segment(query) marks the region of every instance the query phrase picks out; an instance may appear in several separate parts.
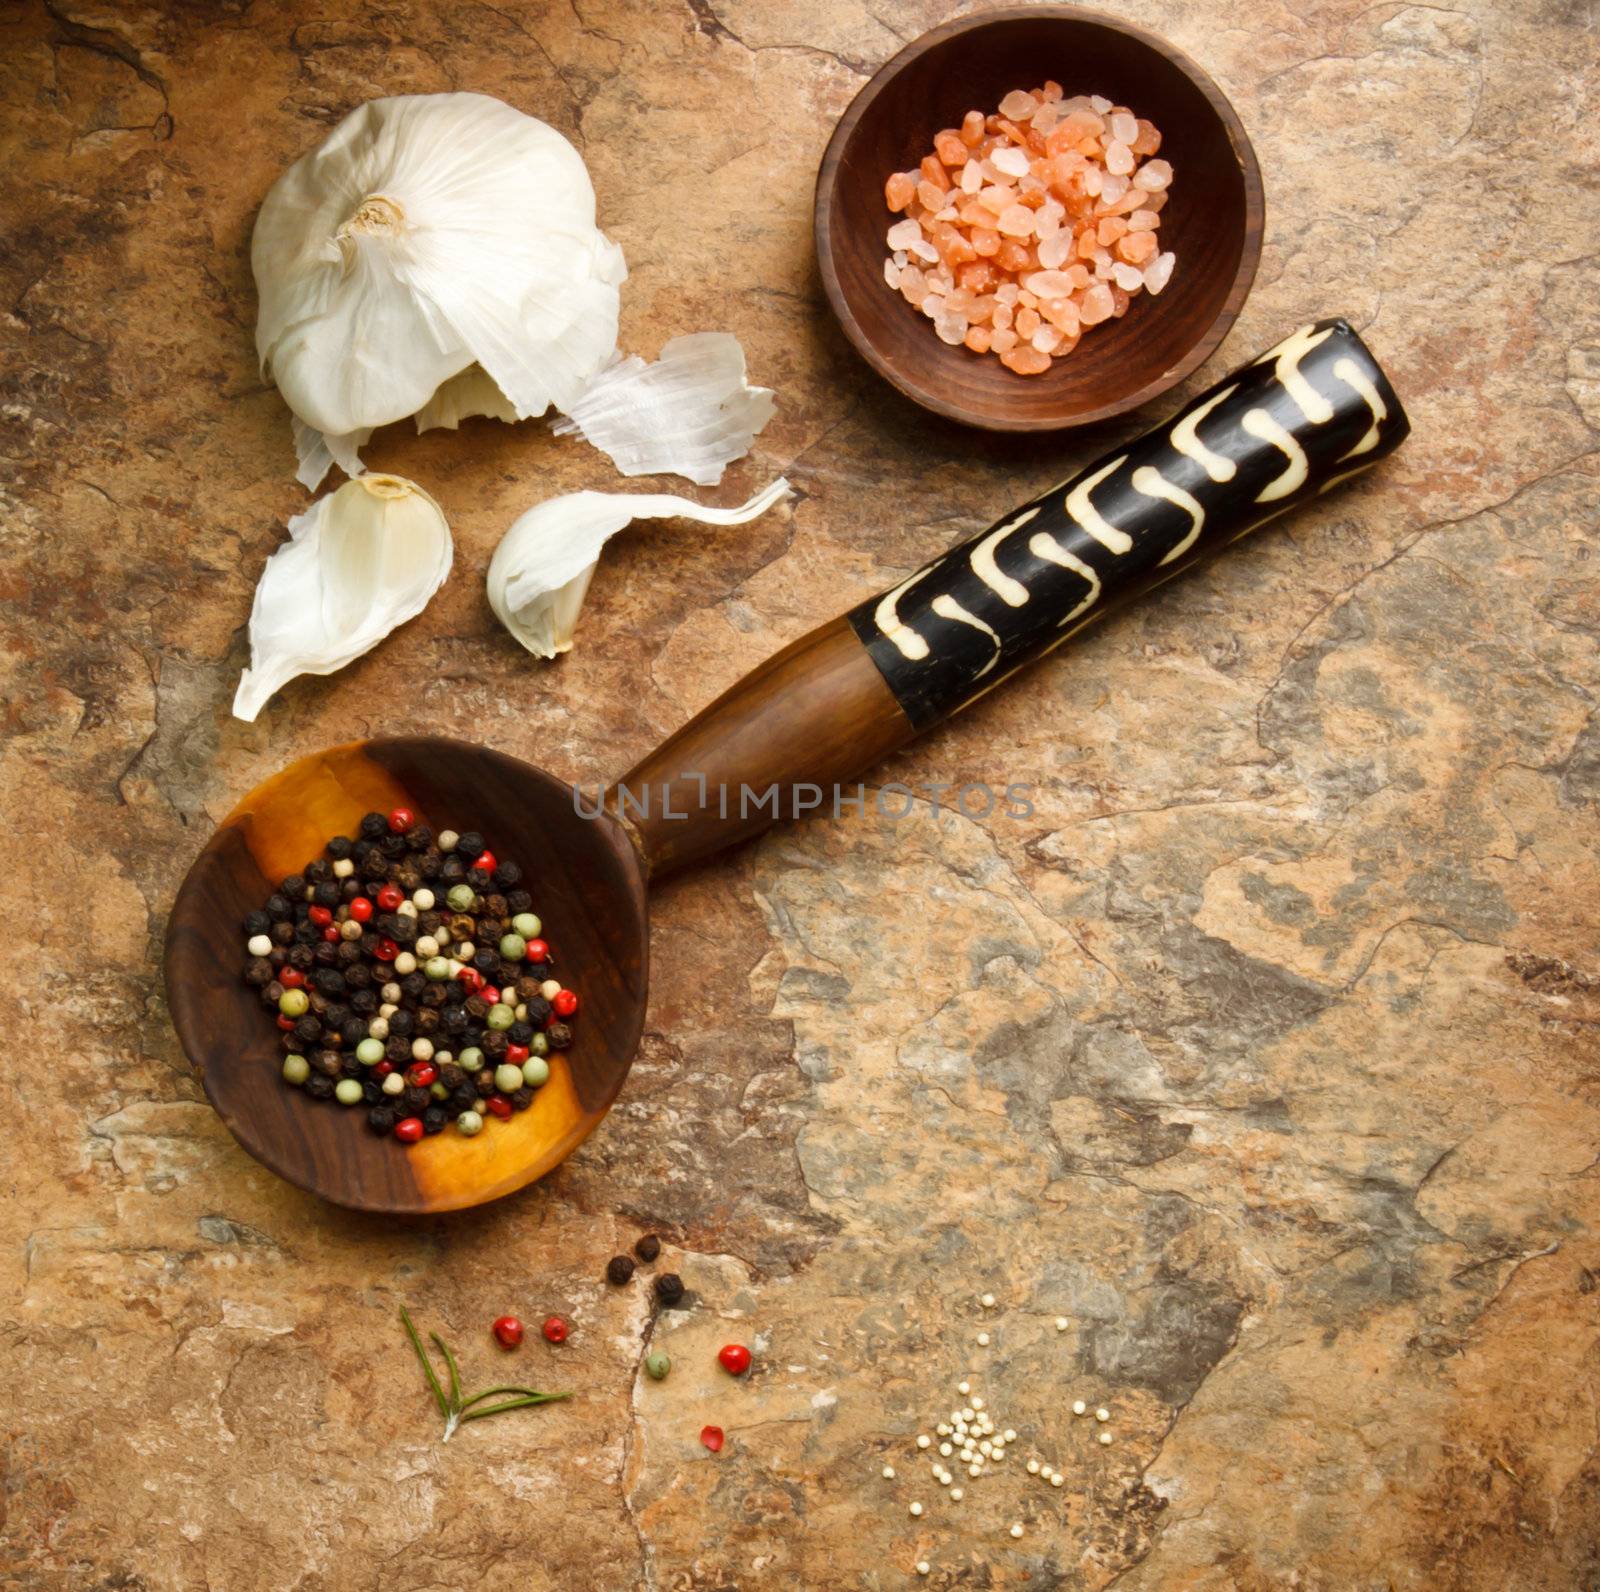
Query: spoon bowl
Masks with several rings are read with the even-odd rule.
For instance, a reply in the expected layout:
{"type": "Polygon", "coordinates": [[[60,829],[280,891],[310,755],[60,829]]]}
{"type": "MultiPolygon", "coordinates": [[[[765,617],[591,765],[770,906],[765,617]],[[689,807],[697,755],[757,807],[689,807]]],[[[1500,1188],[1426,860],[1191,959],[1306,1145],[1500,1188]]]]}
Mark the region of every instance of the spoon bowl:
{"type": "Polygon", "coordinates": [[[602,1119],[621,1087],[642,1033],[646,1004],[648,953],[643,870],[637,850],[614,818],[580,816],[570,787],[528,764],[485,748],[445,738],[413,737],[350,743],[299,759],[251,791],[219,827],[185,878],[169,920],[164,971],[174,1026],[212,1104],[243,1147],[281,1177],[342,1206],[400,1214],[448,1211],[497,1198],[535,1180],[566,1157],[602,1119]],[[470,1139],[449,1128],[410,1147],[366,1131],[364,1109],[316,1102],[281,1081],[277,1033],[255,990],[243,982],[243,919],[338,834],[354,835],[363,814],[405,805],[435,829],[479,830],[502,858],[521,864],[557,966],[581,998],[570,1049],[549,1054],[550,1076],[528,1109],[470,1139]]]}

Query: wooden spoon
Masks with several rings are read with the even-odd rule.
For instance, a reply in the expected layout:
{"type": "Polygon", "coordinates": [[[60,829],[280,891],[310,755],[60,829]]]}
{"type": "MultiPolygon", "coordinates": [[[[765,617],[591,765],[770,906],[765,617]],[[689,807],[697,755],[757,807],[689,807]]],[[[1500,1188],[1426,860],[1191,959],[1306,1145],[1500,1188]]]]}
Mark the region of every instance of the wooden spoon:
{"type": "Polygon", "coordinates": [[[169,919],[164,970],[174,1025],[212,1103],[249,1153],[292,1182],[345,1206],[403,1214],[467,1207],[506,1195],[556,1166],[594,1129],[622,1087],[643,1028],[648,981],[647,882],[792,816],[831,803],[832,790],[1127,600],[1272,517],[1394,451],[1410,426],[1386,376],[1348,324],[1334,319],[1304,328],[1191,403],[1182,413],[929,564],[898,586],[805,636],[753,671],[630,771],[599,810],[552,776],[490,749],[429,736],[355,742],[303,758],[253,790],[225,820],[188,873],[169,919]],[[353,834],[363,813],[406,805],[437,829],[476,830],[525,869],[563,980],[582,997],[572,1049],[552,1056],[551,1076],[529,1109],[468,1139],[452,1127],[409,1148],[367,1131],[362,1110],[317,1103],[280,1082],[276,1030],[243,978],[242,918],[337,834],[353,834]]]}

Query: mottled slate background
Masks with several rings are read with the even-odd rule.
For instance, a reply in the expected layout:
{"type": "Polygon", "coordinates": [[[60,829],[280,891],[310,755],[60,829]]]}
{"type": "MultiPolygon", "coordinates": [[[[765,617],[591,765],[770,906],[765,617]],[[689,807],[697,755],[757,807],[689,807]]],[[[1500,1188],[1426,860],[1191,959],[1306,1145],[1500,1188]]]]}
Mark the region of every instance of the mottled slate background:
{"type": "Polygon", "coordinates": [[[866,820],[788,830],[659,893],[650,1033],[618,1110],[562,1172],[526,1195],[458,1219],[400,1228],[320,1206],[248,1161],[205,1106],[170,1033],[155,965],[167,904],[210,823],[281,762],[335,739],[418,726],[485,738],[576,779],[613,775],[748,666],[1131,431],[1024,444],[969,435],[906,406],[856,363],[822,309],[809,244],[811,179],[828,130],[869,71],[948,9],[918,0],[577,0],[103,5],[1,6],[0,327],[3,894],[0,1413],[5,1441],[0,1583],[26,1589],[893,1588],[924,1553],[939,1587],[1537,1589],[1600,1586],[1597,823],[1600,579],[1593,557],[1600,410],[1595,13],[1591,2],[1117,4],[1197,55],[1235,99],[1263,160],[1270,218],[1256,293],[1203,383],[1313,314],[1351,315],[1408,399],[1416,435],[1392,463],[1159,598],[904,754],[884,778],[1031,782],[1033,818],[866,820]],[[453,518],[458,572],[423,617],[336,679],[298,682],[252,727],[227,716],[254,579],[298,509],[284,409],[254,368],[248,231],[273,176],[369,95],[483,89],[550,120],[579,143],[631,267],[623,336],[645,354],[683,330],[730,327],[782,404],[758,449],[712,496],[733,503],[781,469],[803,489],[793,507],[737,532],[655,525],[612,546],[568,660],[537,666],[497,629],[480,575],[509,519],[551,491],[615,484],[605,459],[534,424],[378,439],[372,462],[420,478],[453,518]],[[473,1428],[444,1449],[393,1319],[400,1298],[453,1335],[478,1376],[496,1365],[482,1329],[503,1308],[573,1317],[570,1344],[525,1351],[521,1369],[581,1399],[473,1428]],[[976,1357],[995,1408],[1068,1473],[1056,1493],[1001,1475],[912,1523],[909,1483],[879,1480],[976,1357]],[[652,1332],[640,1291],[607,1292],[600,1268],[650,1224],[702,1303],[652,1332]],[[1065,1410],[1075,1393],[1111,1406],[1119,1442],[1093,1448],[1065,1410]],[[748,1386],[709,1370],[709,1349],[734,1336],[760,1349],[748,1386]],[[975,1351],[974,1293],[1000,1296],[992,1350],[975,1351]],[[665,1386],[638,1378],[647,1341],[679,1361],[665,1386]],[[708,1418],[731,1434],[715,1461],[694,1440],[708,1418]]]}

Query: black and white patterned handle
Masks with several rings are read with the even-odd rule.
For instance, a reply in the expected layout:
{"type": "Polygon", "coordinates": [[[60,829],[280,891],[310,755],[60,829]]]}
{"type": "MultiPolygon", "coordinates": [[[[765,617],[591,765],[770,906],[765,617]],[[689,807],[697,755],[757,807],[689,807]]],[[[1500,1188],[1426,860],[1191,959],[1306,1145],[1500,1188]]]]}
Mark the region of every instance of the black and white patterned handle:
{"type": "Polygon", "coordinates": [[[1409,433],[1409,422],[1385,374],[1355,331],[1341,318],[1305,326],[1195,400],[1180,415],[999,520],[990,530],[940,556],[887,593],[850,611],[849,622],[918,730],[965,706],[1027,662],[1072,637],[1121,602],[1174,576],[1202,557],[1390,454],[1409,433]]]}

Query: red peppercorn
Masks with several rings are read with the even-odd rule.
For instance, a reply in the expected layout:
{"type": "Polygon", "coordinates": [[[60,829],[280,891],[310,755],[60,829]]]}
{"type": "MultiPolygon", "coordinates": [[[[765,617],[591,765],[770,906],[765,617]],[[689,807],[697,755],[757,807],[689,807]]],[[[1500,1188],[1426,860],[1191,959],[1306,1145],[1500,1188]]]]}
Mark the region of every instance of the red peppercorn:
{"type": "Polygon", "coordinates": [[[501,998],[499,989],[486,981],[478,992],[488,1005],[499,1004],[501,998]]]}
{"type": "Polygon", "coordinates": [[[296,1025],[296,1020],[289,1017],[283,1014],[279,1014],[276,1019],[277,1025],[281,1031],[287,1032],[293,1029],[296,1025]]]}
{"type": "Polygon", "coordinates": [[[380,888],[377,897],[377,904],[383,911],[392,913],[398,909],[405,899],[404,894],[399,887],[392,884],[386,884],[380,888]]]}
{"type": "Polygon", "coordinates": [[[322,931],[322,939],[329,943],[337,943],[343,938],[337,926],[330,925],[322,931]]]}
{"type": "Polygon", "coordinates": [[[311,922],[320,927],[325,927],[333,923],[333,914],[331,910],[324,906],[313,905],[308,910],[308,916],[311,922]]]}
{"type": "Polygon", "coordinates": [[[414,827],[416,823],[415,813],[411,809],[404,807],[397,807],[388,814],[388,824],[391,831],[395,833],[404,833],[414,827]]]}
{"type": "Polygon", "coordinates": [[[458,981],[464,983],[470,990],[478,991],[483,988],[484,981],[483,977],[475,968],[465,967],[457,975],[458,981]]]}
{"type": "Polygon", "coordinates": [[[392,939],[380,938],[372,951],[373,956],[380,961],[393,962],[399,953],[399,947],[392,939]]]}
{"type": "Polygon", "coordinates": [[[393,1064],[386,1060],[382,1060],[372,1067],[372,1074],[374,1078],[381,1079],[386,1076],[394,1070],[393,1064]]]}
{"type": "Polygon", "coordinates": [[[720,1427],[713,1425],[707,1425],[701,1429],[700,1438],[702,1445],[712,1453],[720,1452],[724,1445],[724,1432],[720,1427]]]}
{"type": "Polygon", "coordinates": [[[496,1319],[492,1325],[493,1335],[505,1349],[514,1349],[522,1343],[524,1336],[524,1326],[517,1317],[506,1315],[496,1319]]]}
{"type": "Polygon", "coordinates": [[[356,897],[349,904],[349,914],[351,918],[360,923],[365,923],[373,917],[374,907],[372,901],[365,897],[356,897]]]}
{"type": "Polygon", "coordinates": [[[303,972],[291,965],[281,969],[278,975],[279,981],[286,989],[295,989],[303,987],[305,983],[305,976],[303,972]]]}
{"type": "Polygon", "coordinates": [[[418,1061],[408,1068],[406,1075],[408,1083],[415,1087],[426,1088],[433,1084],[438,1078],[438,1068],[430,1061],[418,1061]]]}
{"type": "Polygon", "coordinates": [[[749,1369],[752,1358],[750,1350],[742,1344],[727,1344],[719,1351],[717,1358],[723,1369],[733,1376],[741,1376],[749,1369]]]}
{"type": "Polygon", "coordinates": [[[568,1018],[576,1012],[578,1005],[578,997],[572,990],[562,989],[553,998],[551,1003],[554,1013],[561,1018],[568,1018]]]}
{"type": "Polygon", "coordinates": [[[561,1318],[557,1316],[552,1316],[545,1321],[542,1328],[543,1335],[551,1344],[558,1344],[564,1342],[568,1336],[569,1331],[568,1324],[561,1318]]]}
{"type": "Polygon", "coordinates": [[[550,950],[547,942],[541,938],[534,938],[526,941],[525,960],[534,963],[541,963],[549,960],[550,950]]]}
{"type": "Polygon", "coordinates": [[[502,1095],[496,1094],[490,1096],[486,1102],[486,1107],[490,1113],[503,1120],[508,1120],[513,1114],[513,1108],[510,1101],[502,1095]]]}
{"type": "Polygon", "coordinates": [[[423,1135],[424,1127],[420,1117],[405,1117],[396,1123],[393,1130],[394,1137],[405,1143],[416,1143],[423,1135]]]}
{"type": "Polygon", "coordinates": [[[528,1060],[530,1053],[529,1047],[521,1045],[508,1043],[506,1048],[505,1059],[508,1064],[520,1065],[528,1060]]]}
{"type": "Polygon", "coordinates": [[[472,867],[491,872],[499,865],[493,852],[486,849],[474,860],[472,867]]]}

